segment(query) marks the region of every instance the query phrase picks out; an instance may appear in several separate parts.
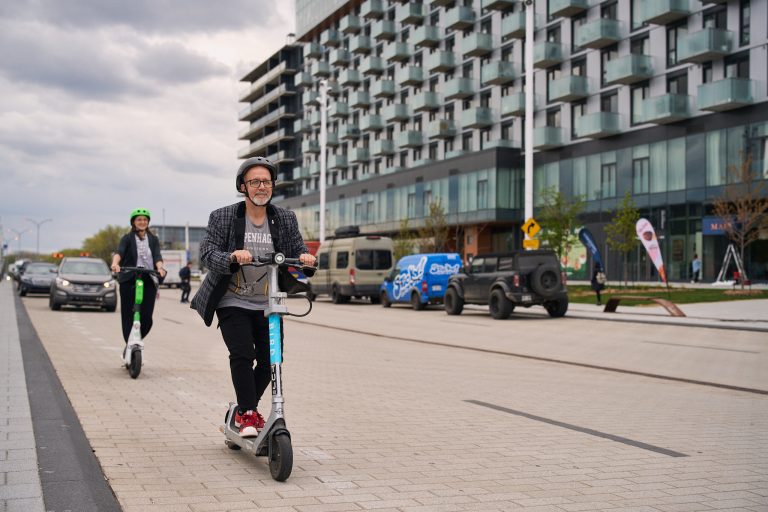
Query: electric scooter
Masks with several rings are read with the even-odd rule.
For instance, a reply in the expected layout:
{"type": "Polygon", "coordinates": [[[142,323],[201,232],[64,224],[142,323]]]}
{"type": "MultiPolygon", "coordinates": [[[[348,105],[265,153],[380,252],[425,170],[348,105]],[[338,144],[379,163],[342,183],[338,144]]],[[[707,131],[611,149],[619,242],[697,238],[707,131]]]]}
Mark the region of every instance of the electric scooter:
{"type": "Polygon", "coordinates": [[[135,296],[133,309],[134,313],[133,324],[125,350],[123,354],[123,362],[131,377],[135,380],[141,372],[144,344],[141,334],[141,325],[140,310],[144,295],[144,285],[143,276],[158,276],[157,271],[142,267],[122,267],[120,272],[131,272],[136,275],[135,282],[135,296]]]}
{"type": "Polygon", "coordinates": [[[285,481],[291,474],[293,462],[293,454],[290,433],[287,429],[284,416],[281,373],[282,355],[282,338],[281,315],[302,317],[308,315],[313,305],[305,295],[290,295],[278,290],[278,268],[291,266],[310,270],[316,268],[304,266],[298,259],[287,258],[281,253],[274,253],[258,258],[256,262],[244,264],[254,266],[266,266],[268,278],[268,306],[264,313],[269,322],[269,338],[272,392],[272,404],[270,414],[257,437],[241,437],[234,421],[237,405],[231,401],[220,430],[225,436],[225,445],[232,450],[244,449],[256,456],[267,455],[271,476],[278,481],[285,481]],[[288,313],[286,301],[287,297],[299,297],[307,298],[310,307],[306,313],[299,315],[288,313]]]}

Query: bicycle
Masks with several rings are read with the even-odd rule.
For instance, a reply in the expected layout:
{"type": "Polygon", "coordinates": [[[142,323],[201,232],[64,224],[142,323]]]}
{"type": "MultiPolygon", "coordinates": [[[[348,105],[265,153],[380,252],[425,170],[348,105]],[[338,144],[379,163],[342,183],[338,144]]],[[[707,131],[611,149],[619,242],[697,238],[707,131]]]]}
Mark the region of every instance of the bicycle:
{"type": "Polygon", "coordinates": [[[143,301],[144,293],[144,283],[142,275],[159,277],[159,274],[154,270],[142,267],[122,267],[119,273],[132,273],[136,274],[134,303],[133,307],[134,315],[133,324],[123,356],[123,362],[131,377],[135,379],[139,376],[143,362],[143,357],[144,343],[141,334],[141,321],[140,312],[143,301]]]}
{"type": "Polygon", "coordinates": [[[282,337],[281,316],[304,317],[312,311],[312,302],[305,295],[280,292],[278,286],[278,267],[298,267],[304,270],[312,270],[316,268],[304,265],[297,259],[287,258],[280,252],[258,258],[255,262],[241,264],[241,266],[266,266],[268,279],[268,306],[263,315],[268,316],[270,358],[272,387],[272,403],[270,415],[266,420],[263,428],[257,437],[241,437],[234,423],[235,413],[238,405],[231,401],[220,430],[225,436],[225,445],[232,450],[239,450],[243,448],[257,456],[267,455],[271,476],[278,481],[285,481],[291,474],[293,462],[293,454],[290,435],[285,422],[283,404],[281,367],[282,363],[282,337]],[[286,302],[288,297],[303,297],[309,302],[309,309],[301,315],[289,313],[286,302]]]}

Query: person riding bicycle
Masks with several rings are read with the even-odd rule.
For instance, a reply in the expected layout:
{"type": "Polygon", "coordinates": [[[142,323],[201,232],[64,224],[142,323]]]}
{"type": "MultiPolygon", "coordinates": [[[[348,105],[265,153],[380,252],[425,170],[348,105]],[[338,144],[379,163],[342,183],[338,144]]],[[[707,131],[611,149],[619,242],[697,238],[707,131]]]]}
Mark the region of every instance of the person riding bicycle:
{"type": "MultiPolygon", "coordinates": [[[[128,267],[142,267],[156,270],[162,280],[166,275],[160,249],[159,239],[149,230],[150,212],[142,207],[132,210],[130,217],[131,231],[121,238],[117,251],[112,257],[111,270],[118,274],[122,329],[124,339],[127,345],[133,322],[133,309],[136,285],[134,272],[120,272],[121,266],[128,267]]],[[[153,276],[152,279],[144,278],[144,298],[140,307],[142,340],[148,334],[152,326],[152,317],[158,284],[157,278],[153,276]]]]}
{"type": "MultiPolygon", "coordinates": [[[[264,419],[257,409],[259,400],[271,381],[268,318],[263,314],[267,306],[266,268],[240,265],[252,262],[258,257],[278,252],[289,258],[298,258],[304,265],[313,266],[316,260],[306,246],[301,235],[295,213],[270,203],[278,169],[265,157],[253,157],[244,161],[236,172],[236,190],[245,195],[245,200],[213,211],[210,215],[206,232],[200,243],[200,262],[210,270],[192,300],[191,307],[198,311],[207,326],[211,326],[214,312],[217,316],[222,336],[229,352],[230,369],[238,406],[235,416],[235,425],[242,437],[254,437],[264,426],[264,419]]],[[[301,285],[287,270],[281,268],[279,274],[280,289],[289,292],[301,285]]]]}

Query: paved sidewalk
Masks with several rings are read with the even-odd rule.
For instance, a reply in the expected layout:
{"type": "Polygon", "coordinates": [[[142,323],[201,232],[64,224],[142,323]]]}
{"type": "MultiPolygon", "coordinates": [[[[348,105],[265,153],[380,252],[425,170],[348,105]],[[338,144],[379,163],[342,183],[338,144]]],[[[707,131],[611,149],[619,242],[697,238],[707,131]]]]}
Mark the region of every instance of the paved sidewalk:
{"type": "Polygon", "coordinates": [[[33,512],[45,510],[39,473],[37,456],[18,329],[12,282],[3,279],[0,283],[0,510],[5,511],[33,512]]]}

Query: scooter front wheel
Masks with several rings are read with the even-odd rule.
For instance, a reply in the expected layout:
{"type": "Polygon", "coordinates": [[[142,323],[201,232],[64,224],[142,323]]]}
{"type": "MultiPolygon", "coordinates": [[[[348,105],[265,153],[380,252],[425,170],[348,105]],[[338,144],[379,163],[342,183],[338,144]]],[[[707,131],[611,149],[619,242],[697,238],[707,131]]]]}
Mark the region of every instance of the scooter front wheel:
{"type": "Polygon", "coordinates": [[[134,380],[138,377],[141,371],[142,361],[142,350],[133,350],[131,357],[131,362],[128,369],[130,375],[134,380]]]}
{"type": "Polygon", "coordinates": [[[270,440],[270,445],[269,464],[271,476],[277,481],[285,481],[291,474],[293,462],[293,454],[290,436],[286,433],[279,433],[272,436],[270,440]]]}

